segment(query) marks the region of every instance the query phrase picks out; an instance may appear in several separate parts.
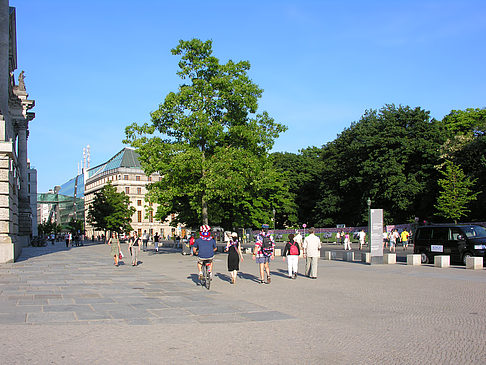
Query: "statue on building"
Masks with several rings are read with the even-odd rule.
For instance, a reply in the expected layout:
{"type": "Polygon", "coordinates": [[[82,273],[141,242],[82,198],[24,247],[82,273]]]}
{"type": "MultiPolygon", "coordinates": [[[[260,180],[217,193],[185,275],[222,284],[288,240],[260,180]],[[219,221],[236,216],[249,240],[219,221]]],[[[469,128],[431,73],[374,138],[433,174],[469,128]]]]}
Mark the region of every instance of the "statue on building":
{"type": "Polygon", "coordinates": [[[25,79],[24,72],[25,71],[21,71],[18,77],[18,83],[19,89],[25,91],[26,89],[24,79],[25,79]]]}

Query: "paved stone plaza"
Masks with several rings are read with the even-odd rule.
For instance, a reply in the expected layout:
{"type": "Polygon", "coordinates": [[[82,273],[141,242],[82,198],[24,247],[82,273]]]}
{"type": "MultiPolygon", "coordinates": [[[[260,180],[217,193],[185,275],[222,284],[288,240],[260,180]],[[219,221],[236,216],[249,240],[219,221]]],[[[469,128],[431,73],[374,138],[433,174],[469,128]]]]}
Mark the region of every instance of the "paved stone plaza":
{"type": "MultiPolygon", "coordinates": [[[[237,284],[232,286],[226,268],[226,254],[216,255],[216,275],[210,292],[196,285],[194,257],[183,256],[171,249],[142,253],[140,266],[134,268],[128,263],[114,268],[108,246],[100,244],[66,249],[62,243],[43,248],[29,247],[24,250],[18,263],[0,265],[0,317],[3,364],[87,364],[142,363],[146,364],[185,363],[218,364],[266,362],[270,364],[352,364],[407,364],[424,363],[447,364],[480,364],[486,361],[485,339],[486,319],[486,270],[466,270],[463,266],[441,269],[430,266],[413,267],[402,264],[373,266],[339,261],[319,261],[319,277],[316,281],[301,276],[296,280],[286,279],[286,264],[278,257],[272,264],[272,284],[257,284],[257,265],[246,254],[237,284]]],[[[126,245],[121,245],[124,253],[128,254],[126,245]]],[[[303,271],[304,263],[301,259],[299,270],[303,271]]]]}

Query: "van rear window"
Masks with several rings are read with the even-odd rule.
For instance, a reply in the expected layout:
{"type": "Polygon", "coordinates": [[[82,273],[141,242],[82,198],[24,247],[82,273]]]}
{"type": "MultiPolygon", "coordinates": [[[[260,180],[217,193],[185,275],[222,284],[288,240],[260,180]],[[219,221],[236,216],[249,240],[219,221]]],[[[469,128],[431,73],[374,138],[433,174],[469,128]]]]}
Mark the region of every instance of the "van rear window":
{"type": "Polygon", "coordinates": [[[467,227],[462,227],[462,229],[468,238],[486,238],[486,230],[484,227],[480,226],[465,226],[467,227]]]}

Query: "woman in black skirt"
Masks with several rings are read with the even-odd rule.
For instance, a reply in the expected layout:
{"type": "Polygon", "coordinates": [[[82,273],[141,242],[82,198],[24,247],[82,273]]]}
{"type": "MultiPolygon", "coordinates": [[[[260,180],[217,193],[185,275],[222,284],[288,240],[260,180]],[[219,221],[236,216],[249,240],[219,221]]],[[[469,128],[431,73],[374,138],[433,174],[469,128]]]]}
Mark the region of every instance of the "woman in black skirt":
{"type": "Polygon", "coordinates": [[[236,282],[237,273],[239,269],[239,264],[240,260],[243,261],[243,257],[242,256],[240,243],[239,243],[237,234],[238,233],[234,232],[231,234],[231,238],[226,245],[225,252],[228,252],[228,271],[230,271],[231,277],[231,284],[235,284],[236,282]]]}

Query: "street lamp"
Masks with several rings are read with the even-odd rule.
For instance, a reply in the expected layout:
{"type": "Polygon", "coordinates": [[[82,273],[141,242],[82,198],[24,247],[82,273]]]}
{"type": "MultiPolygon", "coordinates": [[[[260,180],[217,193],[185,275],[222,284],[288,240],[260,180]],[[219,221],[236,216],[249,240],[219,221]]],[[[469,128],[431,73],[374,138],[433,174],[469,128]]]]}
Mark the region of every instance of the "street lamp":
{"type": "Polygon", "coordinates": [[[371,250],[371,204],[372,202],[369,196],[367,200],[368,212],[368,246],[371,250]]]}
{"type": "Polygon", "coordinates": [[[274,207],[272,211],[273,215],[273,220],[274,228],[273,226],[274,232],[276,228],[276,224],[275,217],[276,211],[274,207]]]}

